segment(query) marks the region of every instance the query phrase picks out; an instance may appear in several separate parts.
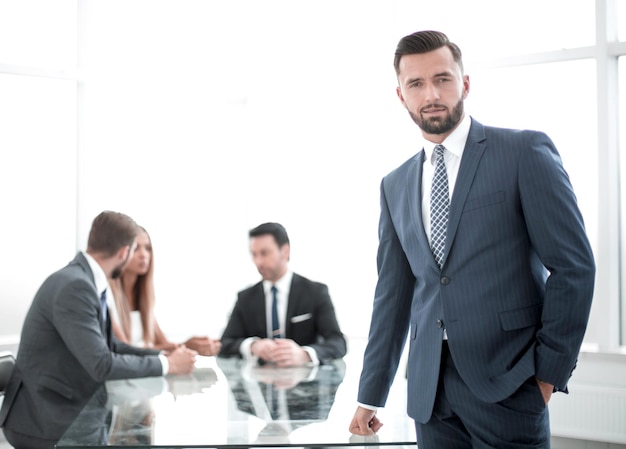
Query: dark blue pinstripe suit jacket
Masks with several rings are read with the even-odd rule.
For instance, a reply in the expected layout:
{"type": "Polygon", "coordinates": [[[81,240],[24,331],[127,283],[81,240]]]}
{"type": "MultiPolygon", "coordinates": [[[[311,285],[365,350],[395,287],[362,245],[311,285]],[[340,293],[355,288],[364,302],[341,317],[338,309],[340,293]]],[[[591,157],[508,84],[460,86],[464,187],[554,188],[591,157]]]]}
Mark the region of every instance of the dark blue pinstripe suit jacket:
{"type": "Polygon", "coordinates": [[[525,380],[534,375],[564,391],[574,367],[586,327],[592,299],[595,271],[593,256],[573,190],[553,142],[544,133],[486,127],[473,119],[451,201],[446,247],[442,269],[434,261],[422,223],[421,196],[423,150],[384,178],[381,185],[381,213],[379,227],[378,278],[368,345],[366,350],[358,397],[360,403],[383,406],[409,331],[408,413],[419,422],[427,422],[431,415],[437,386],[444,325],[447,332],[450,351],[462,378],[474,394],[484,401],[495,402],[510,396],[525,380]]]}

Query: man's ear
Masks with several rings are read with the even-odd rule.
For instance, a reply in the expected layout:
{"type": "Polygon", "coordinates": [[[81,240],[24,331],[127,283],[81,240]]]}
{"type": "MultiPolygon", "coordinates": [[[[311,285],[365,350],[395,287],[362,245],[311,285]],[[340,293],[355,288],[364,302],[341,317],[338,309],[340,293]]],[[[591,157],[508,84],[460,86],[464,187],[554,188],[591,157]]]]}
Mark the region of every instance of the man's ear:
{"type": "Polygon", "coordinates": [[[404,100],[400,86],[397,86],[396,88],[396,92],[398,97],[402,104],[402,105],[406,107],[406,104],[404,100]]]}
{"type": "Polygon", "coordinates": [[[125,261],[127,258],[130,250],[130,246],[123,246],[117,251],[116,255],[117,259],[121,261],[125,261]]]}
{"type": "Polygon", "coordinates": [[[470,89],[470,82],[469,75],[464,75],[463,78],[463,99],[465,100],[467,97],[469,93],[470,89]]]}

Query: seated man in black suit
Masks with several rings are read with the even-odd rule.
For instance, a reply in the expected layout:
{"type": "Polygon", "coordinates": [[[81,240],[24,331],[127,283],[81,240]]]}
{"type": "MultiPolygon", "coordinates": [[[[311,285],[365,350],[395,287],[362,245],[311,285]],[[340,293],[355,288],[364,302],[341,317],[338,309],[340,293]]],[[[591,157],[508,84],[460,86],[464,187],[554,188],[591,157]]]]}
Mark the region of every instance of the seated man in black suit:
{"type": "Polygon", "coordinates": [[[255,264],[263,280],[255,285],[238,293],[238,298],[221,339],[222,345],[220,356],[240,356],[244,358],[257,358],[264,362],[273,363],[281,367],[309,364],[323,364],[346,355],[346,341],[339,327],[332,302],[326,285],[309,280],[289,270],[290,247],[288,235],[284,227],[277,223],[264,223],[249,232],[251,253],[255,264]]]}

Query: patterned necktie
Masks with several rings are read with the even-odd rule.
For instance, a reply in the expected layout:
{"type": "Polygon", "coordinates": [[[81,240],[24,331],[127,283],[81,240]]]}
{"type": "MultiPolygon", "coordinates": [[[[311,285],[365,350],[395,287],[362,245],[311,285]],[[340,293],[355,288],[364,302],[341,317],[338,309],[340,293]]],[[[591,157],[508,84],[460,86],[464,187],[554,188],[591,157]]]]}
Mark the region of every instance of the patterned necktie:
{"type": "Polygon", "coordinates": [[[281,338],[280,330],[280,326],[279,322],[277,304],[277,288],[274,286],[271,287],[272,297],[272,338],[281,338]]]}
{"type": "Polygon", "coordinates": [[[434,150],[436,158],[436,165],[432,183],[430,206],[431,230],[431,249],[437,263],[440,268],[444,252],[449,210],[449,194],[448,181],[444,158],[444,152],[445,148],[441,145],[437,145],[434,150]]]}
{"type": "Polygon", "coordinates": [[[107,306],[106,299],[107,301],[106,288],[101,294],[100,300],[102,312],[102,319],[104,323],[106,323],[107,315],[107,306]]]}

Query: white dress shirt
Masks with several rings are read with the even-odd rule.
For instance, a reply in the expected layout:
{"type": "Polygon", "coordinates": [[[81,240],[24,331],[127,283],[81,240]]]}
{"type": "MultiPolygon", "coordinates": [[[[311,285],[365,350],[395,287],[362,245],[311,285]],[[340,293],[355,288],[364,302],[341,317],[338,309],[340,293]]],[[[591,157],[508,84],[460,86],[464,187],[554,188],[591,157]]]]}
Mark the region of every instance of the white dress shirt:
{"type": "MultiPolygon", "coordinates": [[[[450,200],[451,202],[463,152],[465,147],[471,124],[471,119],[469,115],[466,115],[459,125],[441,144],[445,147],[444,158],[448,180],[450,200]]],[[[434,146],[438,145],[423,138],[423,147],[425,154],[422,177],[422,218],[425,231],[430,244],[431,239],[430,206],[430,201],[432,182],[436,165],[436,161],[433,157],[434,146]]]]}

